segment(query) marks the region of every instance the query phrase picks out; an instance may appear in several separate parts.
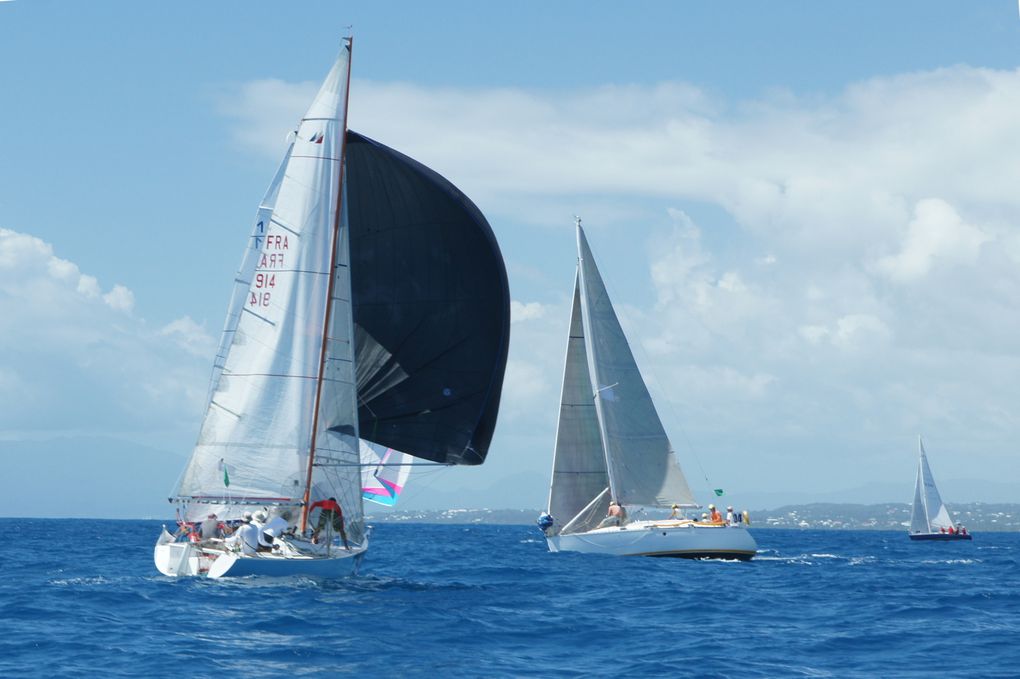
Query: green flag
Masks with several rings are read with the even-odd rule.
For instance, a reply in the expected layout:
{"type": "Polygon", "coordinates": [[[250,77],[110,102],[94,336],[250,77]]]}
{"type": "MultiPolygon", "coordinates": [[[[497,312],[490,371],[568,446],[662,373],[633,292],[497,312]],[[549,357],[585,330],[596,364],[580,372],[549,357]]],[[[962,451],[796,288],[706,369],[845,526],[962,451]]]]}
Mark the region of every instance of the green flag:
{"type": "Polygon", "coordinates": [[[224,466],[224,476],[223,481],[225,486],[229,488],[230,482],[228,472],[226,466],[224,466]]]}
{"type": "Polygon", "coordinates": [[[717,497],[720,497],[724,495],[724,490],[721,488],[718,488],[714,489],[714,492],[717,497]]]}

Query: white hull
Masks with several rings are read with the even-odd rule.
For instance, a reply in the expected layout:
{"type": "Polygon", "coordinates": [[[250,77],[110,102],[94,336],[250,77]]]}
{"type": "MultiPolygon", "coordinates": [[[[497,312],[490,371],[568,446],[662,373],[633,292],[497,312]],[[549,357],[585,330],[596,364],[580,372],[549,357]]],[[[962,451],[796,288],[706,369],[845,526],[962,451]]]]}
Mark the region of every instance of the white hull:
{"type": "Polygon", "coordinates": [[[744,526],[711,525],[694,523],[687,521],[635,521],[621,527],[611,527],[567,535],[547,536],[547,542],[551,552],[569,551],[626,556],[660,556],[694,558],[716,558],[750,560],[757,552],[757,544],[744,526]]]}
{"type": "Polygon", "coordinates": [[[323,546],[321,554],[305,554],[292,551],[288,554],[266,553],[246,555],[231,551],[219,546],[205,546],[187,542],[175,542],[173,536],[164,530],[154,549],[154,561],[157,568],[162,574],[169,576],[205,576],[210,578],[251,576],[306,576],[326,578],[336,578],[355,574],[367,548],[367,542],[349,551],[342,548],[331,548],[327,555],[323,546]]]}

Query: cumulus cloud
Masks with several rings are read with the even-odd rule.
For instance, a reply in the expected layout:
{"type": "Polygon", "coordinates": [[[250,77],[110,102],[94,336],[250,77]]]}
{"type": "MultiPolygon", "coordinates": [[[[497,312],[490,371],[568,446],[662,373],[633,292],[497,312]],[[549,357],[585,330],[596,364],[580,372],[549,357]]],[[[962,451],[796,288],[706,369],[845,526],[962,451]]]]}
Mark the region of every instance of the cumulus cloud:
{"type": "Polygon", "coordinates": [[[159,334],[172,339],[180,348],[189,353],[201,357],[210,357],[216,349],[215,340],[209,334],[204,327],[196,322],[188,315],[171,322],[160,329],[159,334]]]}
{"type": "Polygon", "coordinates": [[[165,430],[182,418],[194,418],[204,390],[209,354],[201,358],[182,352],[170,338],[186,330],[182,322],[165,332],[152,332],[143,319],[133,317],[134,293],[118,283],[105,290],[96,277],[82,272],[76,264],[56,256],[51,245],[32,235],[0,228],[0,299],[4,311],[0,319],[0,399],[6,406],[0,414],[0,430],[54,434],[63,431],[103,434],[165,430]]]}
{"type": "Polygon", "coordinates": [[[991,239],[979,228],[964,222],[958,213],[945,201],[937,199],[925,199],[917,203],[914,219],[910,223],[900,252],[895,255],[883,257],[876,264],[880,271],[894,280],[908,282],[924,277],[938,261],[950,263],[973,264],[976,260],[982,245],[991,239]]]}
{"type": "Polygon", "coordinates": [[[317,92],[319,85],[313,82],[291,83],[275,79],[260,79],[225,89],[217,100],[219,113],[236,121],[232,129],[235,142],[242,147],[252,149],[271,158],[278,158],[286,147],[288,133],[296,128],[299,121],[317,92]]]}
{"type": "Polygon", "coordinates": [[[547,307],[539,302],[534,302],[524,303],[513,300],[511,303],[511,323],[517,323],[542,318],[545,314],[547,307]]]}

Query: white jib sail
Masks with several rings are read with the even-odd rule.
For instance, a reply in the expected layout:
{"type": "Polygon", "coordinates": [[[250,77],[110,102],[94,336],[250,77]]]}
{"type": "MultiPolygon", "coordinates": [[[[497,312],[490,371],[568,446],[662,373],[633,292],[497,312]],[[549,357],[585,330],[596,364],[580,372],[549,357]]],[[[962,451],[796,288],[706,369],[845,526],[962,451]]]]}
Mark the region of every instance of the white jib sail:
{"type": "MultiPolygon", "coordinates": [[[[205,501],[220,504],[221,519],[238,515],[249,504],[275,503],[298,504],[303,498],[308,463],[333,248],[333,229],[338,195],[350,52],[345,46],[304,118],[258,213],[249,243],[237,276],[221,345],[215,364],[207,409],[196,445],[178,485],[177,497],[192,504],[187,518],[200,514],[205,501]]],[[[353,384],[353,365],[332,373],[329,365],[320,408],[320,429],[342,427],[344,436],[353,425],[355,466],[357,462],[357,435],[353,393],[342,394],[341,382],[353,384]]],[[[334,323],[348,328],[339,338],[331,331],[330,353],[351,356],[349,275],[346,287],[338,284],[336,298],[343,296],[346,312],[334,308],[334,323]],[[336,352],[335,343],[346,343],[346,348],[336,352]]],[[[326,435],[321,445],[329,449],[344,447],[326,435]]]]}
{"type": "Polygon", "coordinates": [[[605,445],[611,489],[615,499],[625,504],[668,507],[673,503],[693,505],[695,501],[677,461],[675,453],[662,425],[595,263],[583,231],[578,223],[577,230],[581,305],[592,392],[596,405],[605,445]]]}

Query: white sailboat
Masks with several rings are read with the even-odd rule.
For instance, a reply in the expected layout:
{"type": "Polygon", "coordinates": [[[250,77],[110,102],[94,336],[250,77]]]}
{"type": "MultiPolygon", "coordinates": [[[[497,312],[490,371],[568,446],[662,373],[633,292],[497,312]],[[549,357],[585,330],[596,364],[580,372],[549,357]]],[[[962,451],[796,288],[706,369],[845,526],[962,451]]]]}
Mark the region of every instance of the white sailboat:
{"type": "Polygon", "coordinates": [[[495,424],[509,340],[509,295],[504,264],[488,223],[470,200],[444,178],[413,160],[346,127],[352,44],[350,37],[295,132],[280,169],[259,207],[234,289],[212,375],[207,407],[195,448],[170,501],[177,505],[178,532],[163,531],[153,551],[156,568],[165,575],[289,575],[340,576],[354,572],[368,547],[362,494],[399,494],[411,456],[439,464],[479,464],[484,461],[495,424]],[[220,534],[252,514],[264,521],[273,515],[277,528],[260,533],[267,545],[256,546],[239,531],[225,539],[220,534]],[[324,513],[332,501],[339,505],[343,518],[324,513]],[[204,519],[208,534],[198,533],[204,519]]]}
{"type": "Polygon", "coordinates": [[[970,533],[953,522],[936,486],[926,455],[922,439],[918,436],[919,457],[912,510],[909,536],[911,540],[972,540],[970,533]]]}
{"type": "Polygon", "coordinates": [[[578,219],[576,226],[578,257],[548,509],[540,520],[551,552],[570,551],[625,555],[750,559],[756,554],[756,543],[744,525],[692,520],[681,517],[657,519],[643,518],[650,510],[667,511],[674,506],[687,509],[698,507],[682,472],[618,320],[578,219]],[[633,518],[619,525],[605,525],[604,518],[612,501],[622,506],[633,518]]]}

